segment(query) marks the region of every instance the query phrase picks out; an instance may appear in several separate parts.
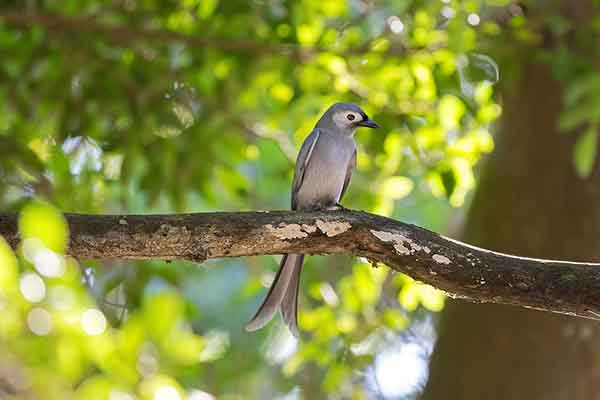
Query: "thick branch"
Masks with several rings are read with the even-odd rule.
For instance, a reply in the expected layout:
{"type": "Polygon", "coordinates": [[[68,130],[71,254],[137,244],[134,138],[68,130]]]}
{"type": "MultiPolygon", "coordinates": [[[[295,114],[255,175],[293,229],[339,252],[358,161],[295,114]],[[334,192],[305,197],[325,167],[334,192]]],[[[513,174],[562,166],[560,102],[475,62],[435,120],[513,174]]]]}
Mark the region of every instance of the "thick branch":
{"type": "MultiPolygon", "coordinates": [[[[305,213],[288,211],[268,212],[205,213],[172,215],[96,215],[66,214],[71,238],[68,254],[78,258],[97,258],[187,260],[199,262],[215,258],[291,253],[321,254],[348,253],[386,264],[393,269],[445,291],[449,296],[462,298],[475,302],[489,302],[515,305],[591,318],[600,317],[600,264],[553,261],[518,257],[489,251],[464,244],[419,227],[363,212],[347,211],[305,213]]],[[[13,214],[0,214],[0,232],[14,248],[18,243],[17,216],[13,214]]]]}

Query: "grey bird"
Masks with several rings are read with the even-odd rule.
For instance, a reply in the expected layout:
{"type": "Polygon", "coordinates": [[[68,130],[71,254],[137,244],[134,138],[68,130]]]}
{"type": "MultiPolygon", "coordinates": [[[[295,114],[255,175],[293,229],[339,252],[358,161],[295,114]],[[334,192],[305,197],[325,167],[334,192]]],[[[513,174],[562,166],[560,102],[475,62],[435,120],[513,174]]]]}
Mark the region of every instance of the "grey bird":
{"type": "MultiPolygon", "coordinates": [[[[360,107],[351,103],[334,103],[322,116],[304,142],[297,157],[291,195],[291,210],[343,209],[339,203],[347,188],[356,164],[356,144],[353,136],[358,127],[375,128],[379,126],[368,117],[360,107]]],[[[279,308],[284,321],[294,336],[299,337],[297,319],[298,294],[304,254],[288,254],[283,257],[278,271],[266,297],[259,309],[245,328],[249,332],[265,327],[279,308]]]]}

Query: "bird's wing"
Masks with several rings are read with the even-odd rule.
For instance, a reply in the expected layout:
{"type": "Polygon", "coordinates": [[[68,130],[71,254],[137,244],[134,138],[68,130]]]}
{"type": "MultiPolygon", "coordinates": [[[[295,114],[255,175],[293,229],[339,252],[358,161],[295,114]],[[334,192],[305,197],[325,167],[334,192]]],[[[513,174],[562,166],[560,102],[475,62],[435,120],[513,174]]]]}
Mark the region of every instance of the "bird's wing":
{"type": "Polygon", "coordinates": [[[351,158],[349,162],[348,163],[346,174],[343,187],[338,201],[342,201],[341,200],[345,193],[347,189],[352,176],[354,170],[356,166],[356,157],[357,153],[356,149],[355,149],[351,158]]]}
{"type": "Polygon", "coordinates": [[[291,205],[292,210],[297,210],[297,195],[303,182],[306,169],[307,166],[310,161],[314,149],[320,135],[320,130],[315,128],[304,141],[297,158],[292,186],[291,205]]]}

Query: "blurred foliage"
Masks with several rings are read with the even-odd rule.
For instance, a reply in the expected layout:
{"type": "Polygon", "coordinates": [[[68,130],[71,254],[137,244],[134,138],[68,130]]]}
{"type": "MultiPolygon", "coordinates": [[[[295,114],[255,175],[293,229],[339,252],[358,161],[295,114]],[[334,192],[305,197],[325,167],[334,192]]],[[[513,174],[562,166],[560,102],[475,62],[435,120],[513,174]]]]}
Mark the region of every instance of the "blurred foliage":
{"type": "MultiPolygon", "coordinates": [[[[386,395],[378,357],[396,341],[414,341],[414,332],[431,322],[428,314],[443,309],[444,295],[405,276],[342,257],[309,257],[303,278],[300,318],[303,341],[298,343],[277,323],[257,334],[244,334],[241,327],[260,301],[277,265],[274,257],[209,262],[210,269],[182,263],[73,260],[63,255],[68,236],[60,211],[132,213],[288,208],[290,183],[296,151],[324,109],[337,100],[357,102],[383,127],[377,131],[358,131],[358,166],[344,204],[443,231],[452,208],[463,206],[475,184],[474,168],[483,155],[493,150],[492,126],[502,112],[494,88],[502,65],[503,84],[517,81],[520,54],[547,60],[566,87],[561,127],[567,131],[584,129],[574,152],[574,166],[585,177],[595,161],[600,87],[591,53],[599,25],[596,17],[577,22],[577,31],[558,5],[540,7],[537,1],[475,0],[222,1],[216,0],[30,0],[1,2],[0,11],[0,201],[4,210],[21,211],[20,226],[23,242],[16,256],[0,241],[2,305],[1,342],[0,393],[17,397],[138,399],[169,399],[252,398],[367,398],[386,395]]],[[[409,390],[391,397],[411,396],[418,387],[409,390]]],[[[413,358],[403,368],[414,368],[413,358]]]]}
{"type": "Polygon", "coordinates": [[[82,283],[81,268],[77,261],[63,255],[68,236],[65,222],[55,209],[43,203],[33,203],[24,208],[19,220],[19,230],[23,240],[20,246],[18,259],[4,240],[0,238],[0,295],[3,318],[0,324],[0,339],[3,347],[0,351],[4,363],[14,363],[6,377],[6,385],[0,392],[3,398],[13,390],[25,398],[52,398],[98,399],[129,398],[151,399],[162,398],[159,393],[185,394],[178,382],[183,371],[187,374],[199,371],[201,361],[206,361],[205,352],[208,338],[193,333],[186,319],[184,300],[176,292],[164,291],[145,294],[144,305],[129,315],[117,329],[108,326],[105,315],[97,306],[82,283]]]}

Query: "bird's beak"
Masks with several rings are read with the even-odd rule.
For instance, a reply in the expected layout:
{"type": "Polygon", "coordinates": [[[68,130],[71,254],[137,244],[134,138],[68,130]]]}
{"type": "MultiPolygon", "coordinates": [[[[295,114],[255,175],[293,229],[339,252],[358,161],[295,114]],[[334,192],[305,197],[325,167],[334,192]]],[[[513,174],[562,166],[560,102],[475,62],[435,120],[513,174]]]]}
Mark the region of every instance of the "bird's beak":
{"type": "Polygon", "coordinates": [[[376,122],[368,118],[357,123],[358,127],[359,126],[371,128],[378,128],[379,126],[376,122]]]}

